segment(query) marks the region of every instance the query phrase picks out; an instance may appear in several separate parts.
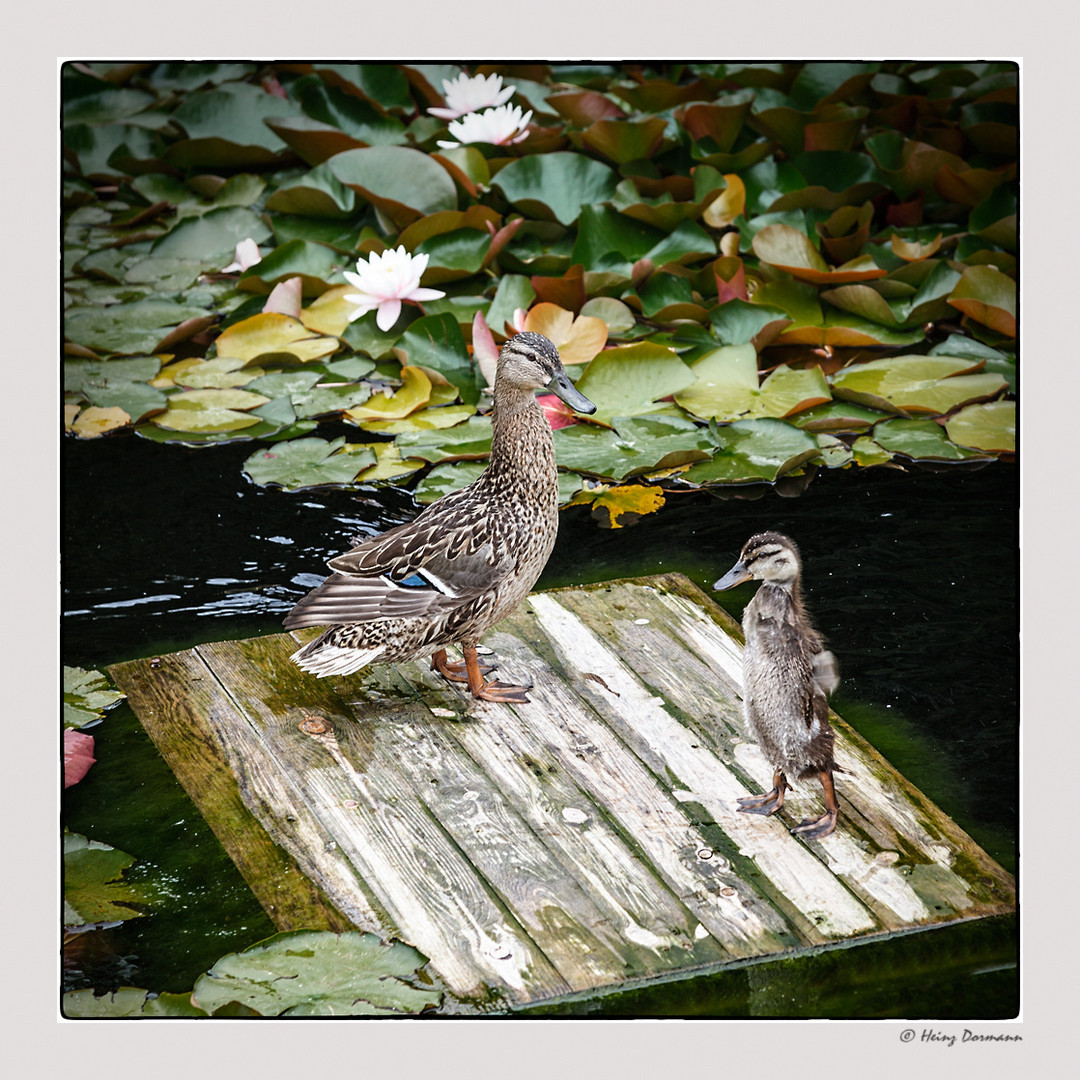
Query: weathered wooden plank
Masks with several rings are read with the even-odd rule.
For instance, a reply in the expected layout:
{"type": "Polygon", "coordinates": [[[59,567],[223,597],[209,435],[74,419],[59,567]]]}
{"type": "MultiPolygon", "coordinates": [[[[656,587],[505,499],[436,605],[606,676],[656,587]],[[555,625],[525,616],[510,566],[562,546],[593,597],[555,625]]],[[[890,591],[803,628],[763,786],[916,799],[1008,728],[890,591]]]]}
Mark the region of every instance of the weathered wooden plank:
{"type": "MultiPolygon", "coordinates": [[[[837,759],[848,771],[837,778],[843,827],[829,837],[805,846],[871,908],[886,927],[897,928],[940,919],[945,915],[991,914],[1011,911],[1015,903],[1015,883],[953,822],[919,792],[839,717],[832,715],[837,734],[837,759]],[[958,864],[966,866],[963,876],[955,871],[958,864]]],[[[665,698],[685,711],[685,723],[719,756],[727,759],[762,791],[771,786],[772,768],[755,744],[746,740],[739,717],[732,717],[729,685],[741,696],[741,629],[713,600],[686,579],[676,575],[634,583],[617,583],[615,599],[625,611],[599,614],[574,593],[558,594],[568,607],[582,614],[636,670],[648,670],[650,679],[665,698]],[[702,659],[723,675],[719,687],[703,676],[702,659]],[[636,619],[626,617],[627,604],[635,606],[636,619]],[[670,663],[651,663],[667,654],[670,663]]],[[[782,814],[791,823],[821,812],[815,785],[803,785],[790,791],[782,814]]]]}
{"type": "MultiPolygon", "coordinates": [[[[566,873],[592,897],[609,935],[615,935],[627,966],[623,978],[644,977],[680,968],[718,962],[728,955],[608,822],[602,808],[566,774],[544,742],[528,726],[529,710],[491,709],[480,722],[450,724],[444,729],[488,776],[496,779],[503,796],[559,861],[566,873]]],[[[441,680],[425,680],[425,700],[441,700],[448,710],[462,707],[462,699],[441,680]]]]}
{"type": "MultiPolygon", "coordinates": [[[[262,829],[231,769],[238,755],[227,734],[235,721],[229,701],[195,652],[182,652],[151,660],[145,659],[113,665],[107,669],[112,680],[125,694],[144,727],[278,929],[289,930],[305,928],[341,931],[357,927],[376,929],[367,912],[358,907],[341,912],[328,899],[336,890],[321,888],[313,868],[306,858],[295,859],[262,829]]],[[[321,824],[313,814],[299,810],[296,826],[308,846],[323,844],[326,838],[321,824]]]]}
{"type": "MultiPolygon", "coordinates": [[[[394,748],[396,728],[403,723],[425,723],[433,718],[428,706],[418,699],[394,702],[394,710],[368,716],[368,732],[356,732],[356,711],[338,695],[333,684],[341,680],[316,680],[300,675],[302,688],[292,687],[298,671],[287,659],[295,644],[286,635],[240,642],[221,642],[209,647],[218,676],[269,752],[286,765],[310,803],[319,806],[327,826],[332,829],[335,853],[342,852],[394,921],[402,937],[426,954],[454,992],[466,996],[486,994],[490,985],[501,986],[519,1003],[571,989],[520,925],[516,914],[508,916],[475,868],[421,802],[402,775],[394,748]],[[317,716],[334,731],[347,768],[330,752],[322,761],[308,761],[307,754],[329,743],[308,738],[297,727],[306,717],[317,716]]],[[[299,842],[285,833],[280,821],[263,823],[282,832],[287,847],[299,842]]],[[[364,695],[366,684],[378,679],[377,671],[359,686],[346,686],[347,690],[364,695]]]]}

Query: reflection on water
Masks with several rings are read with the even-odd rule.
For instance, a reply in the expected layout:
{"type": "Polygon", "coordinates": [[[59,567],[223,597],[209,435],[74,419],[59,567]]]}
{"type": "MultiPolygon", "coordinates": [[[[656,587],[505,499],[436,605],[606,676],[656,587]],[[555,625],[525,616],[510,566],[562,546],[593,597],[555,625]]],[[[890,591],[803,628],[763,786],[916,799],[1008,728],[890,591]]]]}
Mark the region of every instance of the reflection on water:
{"type": "MultiPolygon", "coordinates": [[[[885,469],[822,473],[799,498],[782,498],[769,489],[756,499],[673,494],[664,510],[627,529],[601,530],[578,508],[564,513],[557,546],[539,587],[545,588],[667,571],[683,572],[705,589],[731,565],[745,539],[767,527],[790,534],[802,548],[807,608],[840,660],[843,682],[833,702],[835,709],[1007,868],[1015,870],[1018,778],[1018,536],[1016,472],[1010,465],[996,464],[980,471],[902,472],[885,469]]],[[[283,491],[252,486],[240,472],[250,444],[191,450],[129,438],[65,445],[64,662],[90,667],[178,649],[203,641],[275,632],[294,601],[323,579],[326,559],[348,548],[354,537],[377,533],[416,516],[411,497],[401,489],[283,491]]],[[[179,856],[163,853],[154,822],[165,806],[185,799],[136,723],[113,715],[96,729],[99,765],[70,793],[69,826],[160,866],[179,856]],[[144,773],[154,781],[132,806],[132,787],[144,773]]],[[[234,926],[264,925],[264,918],[207,830],[189,821],[182,845],[204,851],[175,870],[182,881],[211,848],[222,906],[234,926]]],[[[144,985],[179,990],[188,989],[208,950],[191,942],[187,964],[177,941],[162,969],[143,970],[144,985]]],[[[716,598],[737,617],[756,587],[750,583],[716,598]]],[[[114,932],[148,938],[157,915],[114,932]]],[[[237,931],[236,949],[256,940],[237,931]]],[[[220,954],[221,940],[214,940],[209,963],[220,954]]]]}

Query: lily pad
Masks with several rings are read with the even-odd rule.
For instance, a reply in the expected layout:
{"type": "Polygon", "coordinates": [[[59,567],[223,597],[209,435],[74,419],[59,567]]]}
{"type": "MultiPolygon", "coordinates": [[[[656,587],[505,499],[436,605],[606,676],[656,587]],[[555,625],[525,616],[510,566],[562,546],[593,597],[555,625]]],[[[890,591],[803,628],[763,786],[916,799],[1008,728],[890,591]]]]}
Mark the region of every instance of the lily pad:
{"type": "Polygon", "coordinates": [[[694,375],[673,350],[647,341],[603,351],[592,360],[578,381],[578,389],[598,407],[592,419],[608,425],[615,417],[632,416],[656,412],[670,407],[659,400],[684,389],[694,381],[694,375]]]}
{"type": "Polygon", "coordinates": [[[367,401],[348,412],[348,418],[358,422],[376,419],[400,419],[415,412],[428,404],[432,393],[432,381],[421,368],[415,365],[404,365],[401,370],[402,386],[393,393],[374,394],[367,401]]]}
{"type": "Polygon", "coordinates": [[[976,321],[1005,336],[1016,338],[1016,283],[1005,274],[989,266],[971,266],[966,269],[956,287],[948,298],[948,303],[976,321]]]}
{"type": "Polygon", "coordinates": [[[70,421],[69,427],[80,438],[97,438],[111,431],[131,424],[131,417],[126,411],[117,406],[103,407],[91,406],[80,411],[74,419],[70,421]]]}
{"type": "Polygon", "coordinates": [[[111,353],[142,354],[152,353],[160,340],[174,327],[188,319],[205,316],[207,312],[204,308],[156,298],[146,298],[127,303],[120,303],[107,307],[69,308],[64,314],[64,334],[66,339],[98,352],[111,353]]]}
{"type": "Polygon", "coordinates": [[[403,364],[433,369],[458,389],[463,403],[474,404],[479,400],[480,386],[457,319],[449,314],[423,316],[413,321],[394,347],[394,351],[403,364]]]}
{"type": "Polygon", "coordinates": [[[1011,401],[997,401],[987,403],[970,405],[962,409],[946,421],[945,428],[951,441],[967,448],[990,452],[1014,453],[1016,448],[1016,403],[1011,401]]]}
{"type": "Polygon", "coordinates": [[[490,452],[492,433],[490,418],[473,415],[465,421],[449,429],[425,428],[401,434],[395,441],[404,458],[414,458],[433,463],[444,461],[449,458],[476,456],[486,457],[490,452]]]}
{"type": "Polygon", "coordinates": [[[685,481],[701,485],[772,482],[818,455],[819,449],[815,436],[777,418],[738,421],[715,429],[717,449],[711,460],[693,466],[681,476],[685,481]]]}
{"type": "Polygon", "coordinates": [[[524,329],[545,335],[558,349],[564,367],[589,363],[603,348],[607,340],[608,326],[602,319],[584,314],[577,316],[556,304],[545,302],[536,305],[527,313],[524,329]]]}
{"type": "Polygon", "coordinates": [[[486,467],[486,463],[467,461],[454,464],[439,465],[426,474],[417,485],[413,492],[414,499],[422,504],[429,504],[449,493],[465,487],[479,477],[486,467]]]}
{"type": "Polygon", "coordinates": [[[248,207],[227,206],[211,210],[200,216],[181,219],[170,231],[155,241],[151,249],[155,256],[183,259],[218,260],[234,252],[237,244],[242,240],[251,239],[257,244],[265,243],[271,236],[270,230],[263,220],[248,207]]]}
{"type": "Polygon", "coordinates": [[[697,382],[675,395],[676,403],[700,419],[733,420],[766,417],[783,417],[832,399],[828,386],[819,366],[794,370],[782,364],[767,376],[759,388],[757,358],[753,345],[725,346],[697,360],[692,367],[697,382]]]}
{"type": "Polygon", "coordinates": [[[902,418],[894,418],[877,424],[873,432],[873,440],[886,450],[917,460],[947,461],[957,461],[986,458],[985,454],[958,446],[948,440],[945,430],[933,420],[921,420],[902,418]]]}
{"type": "Polygon", "coordinates": [[[205,1017],[209,1014],[190,1003],[190,993],[156,994],[146,990],[132,987],[122,987],[117,990],[103,995],[96,995],[92,989],[77,990],[65,993],[62,998],[62,1011],[64,1016],[70,1018],[116,1018],[205,1017]]]}
{"type": "Polygon", "coordinates": [[[123,879],[123,872],[135,862],[134,857],[110,846],[70,832],[64,835],[64,926],[78,926],[141,917],[144,898],[141,890],[123,879]]]}
{"type": "Polygon", "coordinates": [[[758,231],[752,242],[753,251],[762,261],[785,271],[797,278],[815,284],[842,284],[885,277],[886,271],[877,266],[869,256],[859,257],[834,269],[830,268],[807,236],[798,229],[782,224],[770,224],[758,231]]]}
{"type": "Polygon", "coordinates": [[[303,296],[317,296],[327,290],[329,279],[337,274],[348,262],[329,247],[312,241],[296,239],[281,244],[238,278],[237,288],[266,295],[275,285],[287,279],[299,277],[303,296]]]}
{"type": "Polygon", "coordinates": [[[635,524],[643,515],[655,512],[665,505],[665,498],[661,488],[640,484],[634,484],[580,490],[572,500],[572,504],[591,504],[592,516],[602,528],[619,528],[635,524]]]}
{"type": "Polygon", "coordinates": [[[338,180],[355,191],[389,217],[399,230],[420,217],[442,210],[456,210],[457,194],[453,181],[443,167],[421,151],[399,146],[373,146],[345,151],[329,159],[326,166],[338,180]]]}
{"type": "Polygon", "coordinates": [[[191,999],[208,1012],[235,1000],[264,1016],[301,1015],[410,1015],[439,1004],[442,994],[429,975],[420,973],[428,961],[419,951],[400,942],[386,943],[373,934],[358,932],[335,933],[303,930],[278,934],[239,953],[226,955],[196,981],[191,999]]]}
{"type": "Polygon", "coordinates": [[[520,158],[501,169],[492,182],[510,202],[527,214],[549,220],[555,220],[569,226],[577,220],[584,204],[590,206],[607,201],[613,196],[617,183],[616,174],[606,165],[578,153],[557,151],[520,158]]]}
{"type": "Polygon", "coordinates": [[[861,404],[907,415],[912,412],[943,414],[964,403],[994,396],[1007,388],[1007,382],[1003,376],[992,374],[965,374],[981,366],[980,362],[965,358],[913,355],[896,357],[852,365],[836,373],[831,380],[836,395],[861,404]]]}
{"type": "Polygon", "coordinates": [[[351,483],[359,472],[376,463],[375,455],[369,451],[357,454],[341,452],[346,440],[342,437],[328,442],[319,438],[304,438],[276,444],[270,449],[260,449],[247,458],[244,464],[244,471],[254,483],[261,485],[274,484],[290,490],[329,484],[342,485],[351,483]]]}
{"type": "Polygon", "coordinates": [[[272,312],[253,315],[230,326],[220,334],[215,343],[218,357],[232,357],[250,362],[262,357],[284,354],[302,363],[327,357],[341,347],[337,337],[315,335],[299,320],[287,315],[272,312]]]}
{"type": "Polygon", "coordinates": [[[715,445],[705,431],[691,421],[676,417],[638,417],[616,419],[614,429],[607,429],[588,424],[559,429],[553,433],[557,463],[562,468],[612,479],[618,481],[657,470],[671,468],[706,459],[715,445]]]}
{"type": "Polygon", "coordinates": [[[293,392],[290,397],[297,418],[310,418],[341,412],[361,405],[371,397],[371,387],[356,383],[349,383],[344,385],[318,386],[305,390],[293,392]]]}
{"type": "Polygon", "coordinates": [[[124,699],[124,694],[110,687],[107,677],[97,671],[65,666],[64,671],[63,692],[64,700],[63,723],[66,728],[80,728],[104,718],[105,711],[124,699]]]}

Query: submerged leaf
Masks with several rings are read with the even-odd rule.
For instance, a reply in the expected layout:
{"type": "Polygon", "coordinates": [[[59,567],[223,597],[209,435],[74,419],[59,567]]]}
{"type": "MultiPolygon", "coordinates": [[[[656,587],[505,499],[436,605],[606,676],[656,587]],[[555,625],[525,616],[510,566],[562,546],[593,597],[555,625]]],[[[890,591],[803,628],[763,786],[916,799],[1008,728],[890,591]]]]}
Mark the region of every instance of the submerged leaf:
{"type": "Polygon", "coordinates": [[[278,934],[239,953],[226,955],[196,981],[191,999],[208,1013],[235,1000],[264,1016],[299,1015],[413,1015],[439,1003],[443,994],[420,970],[428,963],[425,956],[402,942],[385,943],[372,933],[299,930],[278,934]]]}
{"type": "Polygon", "coordinates": [[[76,926],[141,917],[143,913],[139,908],[144,898],[140,890],[123,879],[123,872],[135,862],[134,857],[124,852],[75,833],[64,833],[64,926],[76,926]]]}

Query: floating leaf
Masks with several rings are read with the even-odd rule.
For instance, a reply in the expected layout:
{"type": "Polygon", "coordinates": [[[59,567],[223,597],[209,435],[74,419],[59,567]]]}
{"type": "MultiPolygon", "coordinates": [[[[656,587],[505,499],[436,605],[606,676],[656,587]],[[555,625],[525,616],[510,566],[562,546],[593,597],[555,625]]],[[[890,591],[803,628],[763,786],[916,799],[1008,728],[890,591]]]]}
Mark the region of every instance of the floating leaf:
{"type": "Polygon", "coordinates": [[[403,460],[396,442],[379,442],[363,445],[376,455],[376,464],[357,475],[357,481],[363,483],[395,480],[418,471],[423,466],[416,462],[403,460]]]}
{"type": "Polygon", "coordinates": [[[191,1004],[190,993],[170,994],[155,994],[146,990],[130,987],[122,987],[117,990],[103,995],[96,995],[93,989],[70,991],[62,996],[62,1012],[66,1018],[115,1018],[202,1017],[207,1017],[207,1013],[191,1004]]]}
{"type": "Polygon", "coordinates": [[[230,326],[220,334],[215,343],[218,357],[231,357],[251,362],[261,357],[277,354],[285,354],[302,363],[326,357],[341,347],[336,337],[316,337],[301,321],[279,313],[268,312],[251,316],[230,326]]]}
{"type": "Polygon", "coordinates": [[[231,206],[211,210],[201,216],[181,219],[169,232],[155,241],[151,249],[155,256],[202,260],[219,260],[234,253],[236,245],[242,240],[251,239],[257,244],[265,243],[272,234],[262,219],[249,208],[231,206]]]}
{"type": "Polygon", "coordinates": [[[296,418],[311,418],[344,411],[358,406],[369,400],[371,393],[370,386],[353,383],[340,386],[316,386],[310,389],[294,392],[290,395],[296,418]]]}
{"type": "Polygon", "coordinates": [[[951,461],[985,458],[984,454],[962,448],[949,441],[943,428],[933,420],[919,420],[903,418],[895,418],[876,424],[873,434],[874,441],[886,450],[918,460],[951,461]]]}
{"type": "Polygon", "coordinates": [[[710,460],[693,466],[681,476],[684,480],[695,484],[771,482],[819,454],[819,447],[814,436],[778,419],[741,420],[716,429],[718,448],[710,460]]]}
{"type": "Polygon", "coordinates": [[[766,304],[734,299],[720,305],[709,312],[709,319],[714,337],[723,345],[740,345],[752,342],[758,351],[766,346],[791,320],[783,309],[766,304]]]}
{"type": "Polygon", "coordinates": [[[432,384],[430,379],[420,367],[413,365],[404,365],[401,370],[402,386],[392,394],[375,394],[366,403],[348,411],[348,418],[359,422],[371,419],[399,419],[417,411],[429,402],[432,392],[432,384]]]}
{"type": "Polygon", "coordinates": [[[970,405],[962,409],[946,421],[945,427],[950,440],[961,446],[981,451],[1015,453],[1016,403],[1011,401],[996,401],[983,404],[970,405]]]}
{"type": "Polygon", "coordinates": [[[737,174],[729,174],[723,177],[727,185],[724,191],[704,210],[703,219],[710,228],[723,229],[730,225],[745,212],[746,200],[746,189],[742,180],[737,174]]]}
{"type": "Polygon", "coordinates": [[[428,504],[449,493],[460,489],[473,482],[486,469],[486,463],[466,461],[460,463],[435,466],[419,483],[413,492],[414,499],[422,504],[428,504]]]}
{"type": "Polygon", "coordinates": [[[329,159],[326,166],[337,179],[360,194],[390,218],[399,229],[424,216],[438,211],[456,209],[457,195],[454,183],[444,168],[420,151],[400,146],[374,146],[366,148],[348,150],[329,159]]]}
{"type": "Polygon", "coordinates": [[[247,458],[243,469],[253,482],[262,485],[273,484],[292,490],[327,484],[347,484],[353,481],[358,473],[376,463],[375,455],[369,451],[365,453],[351,453],[341,452],[346,440],[342,437],[329,442],[318,438],[304,438],[276,444],[270,449],[260,449],[247,458]]]}
{"type": "Polygon", "coordinates": [[[450,458],[475,456],[486,457],[490,452],[492,433],[490,417],[472,416],[448,430],[428,428],[401,434],[395,442],[405,458],[414,458],[434,463],[450,458]]]}
{"type": "Polygon", "coordinates": [[[659,411],[667,407],[660,399],[682,390],[694,381],[693,374],[672,349],[646,342],[604,350],[592,360],[578,381],[579,390],[598,407],[593,419],[608,425],[616,416],[632,416],[659,411]]]}
{"type": "Polygon", "coordinates": [[[543,302],[530,309],[525,320],[525,330],[545,335],[558,348],[563,366],[589,363],[602,349],[607,342],[608,326],[601,318],[585,315],[574,316],[571,312],[555,304],[543,302]]]}
{"type": "Polygon", "coordinates": [[[675,395],[675,402],[692,414],[702,419],[732,420],[762,417],[783,417],[829,400],[832,396],[819,366],[795,370],[783,364],[768,375],[759,388],[757,358],[753,345],[724,346],[695,361],[692,370],[698,381],[675,395]]]}
{"type": "Polygon", "coordinates": [[[885,417],[880,410],[869,408],[848,401],[834,400],[802,411],[790,418],[790,422],[805,430],[815,432],[850,432],[864,430],[885,417]]]}
{"type": "Polygon", "coordinates": [[[831,270],[806,235],[799,230],[785,224],[770,224],[758,231],[752,242],[753,251],[762,261],[785,271],[797,278],[815,284],[841,284],[884,277],[887,272],[878,267],[869,256],[864,256],[831,270]]]}
{"type": "Polygon", "coordinates": [[[448,314],[422,316],[412,322],[394,347],[394,351],[403,364],[426,367],[437,372],[448,382],[458,388],[462,401],[473,405],[479,400],[480,382],[468,353],[460,326],[456,318],[448,314]]]}
{"type": "Polygon", "coordinates": [[[674,417],[639,417],[616,419],[614,431],[591,425],[581,425],[556,431],[553,436],[559,467],[594,475],[620,480],[662,469],[672,468],[707,459],[714,445],[705,431],[687,419],[674,417]]]}
{"type": "Polygon", "coordinates": [[[64,926],[77,926],[135,918],[144,914],[139,910],[143,897],[139,889],[123,880],[123,872],[135,862],[134,857],[124,852],[75,833],[64,833],[64,926]]]}
{"type": "Polygon", "coordinates": [[[328,278],[336,274],[346,261],[330,248],[322,244],[306,240],[294,239],[280,245],[249,269],[243,272],[238,279],[237,288],[265,295],[277,284],[288,279],[299,278],[303,296],[317,296],[328,289],[328,278]]]}
{"type": "Polygon", "coordinates": [[[573,504],[587,503],[592,505],[592,516],[602,528],[618,528],[635,524],[643,515],[657,511],[665,504],[665,498],[660,488],[638,484],[634,484],[579,491],[572,500],[573,504]]]}
{"type": "Polygon", "coordinates": [[[938,356],[900,356],[853,365],[838,372],[832,377],[833,390],[837,395],[870,407],[884,409],[906,415],[912,412],[943,414],[961,404],[1000,393],[1007,385],[1005,378],[994,374],[962,374],[982,365],[967,359],[938,356]]]}
{"type": "Polygon", "coordinates": [[[509,201],[527,214],[569,225],[577,220],[584,204],[591,206],[609,200],[614,193],[617,181],[614,172],[606,165],[580,154],[568,152],[554,152],[520,158],[503,168],[492,181],[509,201]]]}
{"type": "Polygon", "coordinates": [[[264,1016],[413,1014],[440,1003],[442,994],[429,977],[419,975],[427,960],[419,951],[400,942],[384,943],[375,934],[358,932],[335,933],[303,930],[278,934],[239,953],[226,955],[196,981],[191,999],[208,1012],[235,1000],[264,1016]]]}
{"type": "Polygon", "coordinates": [[[81,410],[71,424],[71,428],[80,438],[94,438],[99,437],[107,432],[131,423],[131,416],[121,408],[115,406],[106,408],[92,406],[81,410]]]}
{"type": "Polygon", "coordinates": [[[399,419],[375,419],[357,421],[364,430],[386,434],[396,434],[423,430],[452,428],[474,415],[474,408],[470,405],[459,405],[424,408],[399,419]]]}
{"type": "Polygon", "coordinates": [[[268,399],[260,395],[238,389],[202,389],[182,392],[169,397],[167,410],[152,417],[151,423],[171,431],[214,433],[240,430],[258,424],[260,419],[247,411],[267,403],[268,399]]]}
{"type": "Polygon", "coordinates": [[[948,303],[976,321],[1007,337],[1016,338],[1016,283],[1005,274],[988,266],[970,266],[964,272],[959,282],[948,299],[948,303]]]}
{"type": "Polygon", "coordinates": [[[63,687],[64,703],[63,722],[65,727],[80,728],[101,719],[106,711],[125,698],[124,694],[111,688],[106,677],[99,672],[65,665],[63,687]]]}
{"type": "Polygon", "coordinates": [[[146,298],[127,303],[119,303],[103,308],[69,308],[64,314],[64,333],[66,339],[98,352],[137,354],[151,353],[170,328],[190,318],[206,316],[205,308],[154,298],[146,298]]]}

